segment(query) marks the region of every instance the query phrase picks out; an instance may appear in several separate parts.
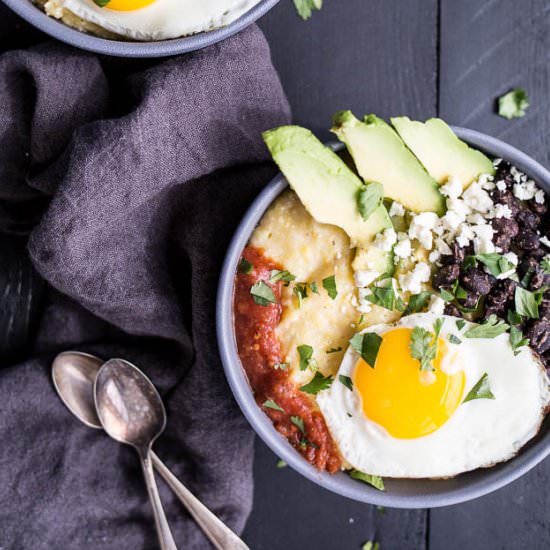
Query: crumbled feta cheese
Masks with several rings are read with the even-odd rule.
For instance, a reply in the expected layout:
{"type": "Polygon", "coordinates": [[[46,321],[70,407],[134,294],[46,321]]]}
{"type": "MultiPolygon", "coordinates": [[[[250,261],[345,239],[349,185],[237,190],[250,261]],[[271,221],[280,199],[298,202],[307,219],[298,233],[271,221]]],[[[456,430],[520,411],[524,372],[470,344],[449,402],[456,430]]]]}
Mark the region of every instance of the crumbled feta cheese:
{"type": "Polygon", "coordinates": [[[507,187],[506,182],[503,180],[501,180],[496,183],[496,185],[497,189],[501,191],[505,191],[507,187]]]}
{"type": "Polygon", "coordinates": [[[545,194],[543,190],[540,189],[536,191],[534,197],[536,203],[539,204],[544,204],[545,200],[545,194]]]}
{"type": "Polygon", "coordinates": [[[479,184],[480,184],[483,189],[489,191],[494,189],[495,187],[492,176],[488,174],[481,174],[478,179],[479,184]]]}
{"type": "Polygon", "coordinates": [[[376,271],[362,270],[357,270],[354,275],[356,288],[357,287],[361,288],[366,287],[376,280],[380,275],[380,273],[376,271]]]}
{"type": "Polygon", "coordinates": [[[357,309],[359,312],[364,314],[369,313],[372,309],[372,304],[368,302],[365,302],[358,306],[357,309]]]}
{"type": "Polygon", "coordinates": [[[406,258],[411,256],[412,250],[411,242],[406,233],[398,233],[398,241],[393,250],[395,255],[400,258],[406,258]]]}
{"type": "Polygon", "coordinates": [[[439,220],[438,216],[432,212],[423,212],[423,213],[416,215],[411,222],[408,233],[410,239],[417,239],[423,247],[429,250],[432,248],[433,242],[433,238],[431,230],[435,227],[439,220]]]}
{"type": "Polygon", "coordinates": [[[447,207],[448,211],[454,211],[457,215],[461,215],[465,218],[469,214],[470,214],[472,210],[465,202],[465,201],[459,198],[453,199],[455,198],[448,198],[446,202],[447,207]]]}
{"type": "Polygon", "coordinates": [[[518,264],[518,256],[513,252],[509,252],[505,254],[504,253],[503,257],[516,267],[518,264]]]}
{"type": "Polygon", "coordinates": [[[547,247],[550,247],[550,239],[549,239],[545,236],[543,236],[539,238],[539,240],[540,242],[547,247]]]}
{"type": "Polygon", "coordinates": [[[412,293],[419,293],[422,289],[421,284],[430,280],[431,273],[430,268],[426,262],[419,262],[412,271],[399,275],[399,285],[403,291],[408,291],[412,293]]]}
{"type": "Polygon", "coordinates": [[[491,225],[486,224],[482,225],[476,225],[471,227],[476,236],[473,241],[474,245],[474,250],[476,254],[485,253],[490,253],[495,251],[495,248],[492,239],[494,231],[491,225]]]}
{"type": "Polygon", "coordinates": [[[371,295],[372,294],[372,290],[369,288],[362,288],[358,290],[359,297],[359,301],[362,303],[366,301],[367,297],[371,295]]]}
{"type": "Polygon", "coordinates": [[[439,251],[435,250],[431,252],[430,253],[428,257],[428,258],[431,263],[435,263],[440,259],[441,255],[441,254],[439,251]]]}
{"type": "Polygon", "coordinates": [[[525,182],[519,183],[515,183],[513,187],[513,193],[515,197],[521,200],[529,200],[533,198],[537,190],[535,183],[531,180],[525,182]]]}
{"type": "Polygon", "coordinates": [[[463,188],[461,181],[455,176],[451,176],[444,185],[440,186],[440,192],[445,196],[451,198],[457,198],[461,195],[463,188]]]}
{"type": "Polygon", "coordinates": [[[465,216],[461,213],[457,212],[453,210],[448,210],[445,214],[441,219],[441,227],[448,231],[452,232],[456,231],[461,224],[466,220],[465,216]]]}
{"type": "Polygon", "coordinates": [[[450,247],[442,238],[438,238],[435,242],[436,250],[442,255],[451,255],[452,251],[450,247]]]}
{"type": "Polygon", "coordinates": [[[495,158],[493,161],[493,166],[496,167],[501,163],[503,159],[501,158],[495,158]]]}
{"type": "Polygon", "coordinates": [[[405,209],[404,209],[403,205],[396,201],[393,201],[389,211],[389,215],[392,217],[403,217],[405,213],[405,209]]]}
{"type": "Polygon", "coordinates": [[[486,220],[482,214],[478,213],[475,213],[468,215],[466,219],[469,224],[473,224],[473,225],[486,223],[486,220]]]}
{"type": "Polygon", "coordinates": [[[456,241],[460,247],[464,247],[468,246],[470,242],[474,239],[475,235],[471,227],[466,224],[461,225],[456,234],[456,241]]]}
{"type": "Polygon", "coordinates": [[[397,236],[395,230],[392,228],[387,228],[382,232],[377,234],[374,241],[374,246],[384,251],[390,251],[397,240],[397,236]]]}
{"type": "Polygon", "coordinates": [[[437,315],[443,315],[445,308],[445,302],[440,296],[433,294],[430,299],[430,302],[428,306],[428,312],[437,315]]]}
{"type": "Polygon", "coordinates": [[[493,201],[487,192],[481,186],[478,182],[473,182],[462,195],[462,198],[467,205],[472,209],[479,212],[484,213],[488,212],[493,205],[493,201]]]}
{"type": "Polygon", "coordinates": [[[497,203],[494,207],[493,214],[495,218],[504,218],[511,219],[512,217],[512,211],[508,205],[497,203]]]}
{"type": "Polygon", "coordinates": [[[525,180],[526,176],[514,166],[512,166],[510,170],[511,175],[514,179],[514,181],[518,183],[525,180]]]}

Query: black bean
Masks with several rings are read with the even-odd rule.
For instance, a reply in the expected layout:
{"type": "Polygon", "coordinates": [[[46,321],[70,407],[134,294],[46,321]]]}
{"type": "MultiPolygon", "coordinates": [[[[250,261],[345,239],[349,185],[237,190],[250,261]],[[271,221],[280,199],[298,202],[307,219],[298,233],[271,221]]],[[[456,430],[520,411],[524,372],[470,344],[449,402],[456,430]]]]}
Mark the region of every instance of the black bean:
{"type": "Polygon", "coordinates": [[[458,264],[450,264],[443,267],[433,276],[432,285],[434,289],[438,290],[442,287],[451,287],[458,277],[460,272],[460,268],[458,264]]]}
{"type": "Polygon", "coordinates": [[[495,315],[498,317],[504,317],[506,309],[504,305],[494,306],[496,305],[486,305],[485,310],[483,314],[483,318],[484,320],[488,319],[491,315],[495,315]]]}
{"type": "Polygon", "coordinates": [[[514,244],[516,244],[520,249],[525,250],[534,250],[540,247],[540,243],[538,235],[532,230],[528,229],[521,229],[518,234],[514,240],[514,244]]]}
{"type": "Polygon", "coordinates": [[[511,165],[509,162],[502,160],[497,166],[495,170],[494,179],[495,182],[503,180],[510,185],[513,183],[513,178],[511,175],[511,165]]]}
{"type": "Polygon", "coordinates": [[[526,209],[522,209],[516,214],[515,219],[520,226],[525,228],[532,229],[536,229],[540,222],[540,217],[535,213],[530,210],[526,209]]]}
{"type": "Polygon", "coordinates": [[[447,303],[445,306],[444,314],[456,317],[462,317],[462,313],[460,311],[457,306],[451,303],[447,303]]]}
{"type": "Polygon", "coordinates": [[[529,208],[535,213],[539,215],[544,215],[547,211],[547,207],[546,203],[541,204],[536,202],[535,200],[529,200],[528,203],[529,208]]]}
{"type": "Polygon", "coordinates": [[[513,217],[519,212],[521,203],[513,194],[510,190],[506,190],[502,191],[496,188],[491,192],[493,202],[506,205],[511,211],[513,217]]]}
{"type": "Polygon", "coordinates": [[[535,320],[530,322],[524,334],[530,341],[530,346],[536,351],[541,354],[547,352],[550,348],[550,323],[542,320],[535,320]]]}
{"type": "Polygon", "coordinates": [[[470,267],[461,275],[461,282],[463,287],[480,295],[485,295],[490,292],[492,284],[491,277],[484,271],[480,268],[474,267],[470,267]]]}
{"type": "Polygon", "coordinates": [[[539,319],[545,321],[550,322],[550,301],[544,300],[543,300],[541,304],[539,306],[539,319]]]}
{"type": "Polygon", "coordinates": [[[478,304],[480,298],[480,294],[477,293],[477,292],[472,291],[468,292],[467,297],[463,299],[459,299],[458,302],[465,308],[471,309],[475,308],[478,304]]]}
{"type": "Polygon", "coordinates": [[[498,235],[505,235],[512,238],[518,235],[519,231],[519,226],[515,219],[501,218],[494,218],[491,223],[494,230],[498,235]]]}

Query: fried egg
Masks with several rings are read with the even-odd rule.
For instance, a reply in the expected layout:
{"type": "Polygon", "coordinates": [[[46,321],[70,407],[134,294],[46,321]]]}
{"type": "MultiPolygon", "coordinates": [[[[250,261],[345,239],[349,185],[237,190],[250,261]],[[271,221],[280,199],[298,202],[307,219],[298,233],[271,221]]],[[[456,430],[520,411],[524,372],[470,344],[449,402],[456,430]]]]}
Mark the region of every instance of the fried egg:
{"type": "Polygon", "coordinates": [[[92,0],[49,0],[45,6],[47,13],[63,15],[63,10],[67,10],[84,21],[91,23],[113,33],[135,40],[155,40],[168,39],[210,30],[230,24],[257,4],[261,0],[109,0],[103,8],[99,6],[92,0]]]}
{"type": "Polygon", "coordinates": [[[506,333],[494,338],[466,338],[463,333],[473,324],[467,323],[460,331],[456,318],[425,313],[407,316],[393,325],[382,324],[367,328],[366,332],[374,332],[382,338],[373,369],[350,346],[343,359],[332,387],[317,394],[317,402],[345,461],[353,468],[374,475],[403,478],[448,477],[510,459],[530,439],[537,433],[550,400],[549,383],[546,373],[535,354],[526,346],[515,356],[506,333]],[[420,361],[412,357],[409,346],[413,327],[422,327],[433,333],[436,319],[444,320],[438,340],[437,354],[432,363],[433,371],[420,371],[420,361]],[[494,398],[467,399],[483,377],[494,398]]]}

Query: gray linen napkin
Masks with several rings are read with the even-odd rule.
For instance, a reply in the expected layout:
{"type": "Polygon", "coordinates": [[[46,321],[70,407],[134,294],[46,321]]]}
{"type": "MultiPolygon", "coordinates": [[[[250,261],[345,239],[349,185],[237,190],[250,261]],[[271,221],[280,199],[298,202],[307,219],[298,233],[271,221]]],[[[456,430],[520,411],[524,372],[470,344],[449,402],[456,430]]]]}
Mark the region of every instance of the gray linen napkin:
{"type": "MultiPolygon", "coordinates": [[[[104,357],[121,356],[135,362],[149,374],[163,395],[168,411],[168,428],[154,448],[196,495],[235,530],[242,530],[251,506],[252,435],[232,398],[220,364],[215,335],[216,288],[220,265],[231,234],[248,204],[273,173],[262,144],[260,131],[289,121],[289,110],[262,34],[255,26],[219,44],[187,56],[171,59],[130,77],[125,87],[113,90],[99,58],[53,43],[32,50],[9,52],[0,57],[0,220],[13,229],[22,213],[39,213],[51,196],[51,202],[29,240],[30,259],[51,286],[32,359],[17,365],[1,365],[0,380],[0,549],[126,550],[157,547],[152,517],[134,451],[81,424],[60,404],[50,381],[50,362],[55,352],[68,348],[88,350],[104,357]],[[126,112],[114,118],[114,104],[122,105],[126,112]]],[[[160,489],[179,548],[198,549],[211,547],[165,486],[160,489]]]]}

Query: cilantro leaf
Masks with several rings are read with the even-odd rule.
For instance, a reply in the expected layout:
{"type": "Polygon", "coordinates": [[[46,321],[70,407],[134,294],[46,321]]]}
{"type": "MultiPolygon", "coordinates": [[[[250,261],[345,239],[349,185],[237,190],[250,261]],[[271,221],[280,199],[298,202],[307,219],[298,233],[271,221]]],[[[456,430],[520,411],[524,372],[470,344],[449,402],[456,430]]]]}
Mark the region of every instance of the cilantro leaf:
{"type": "Polygon", "coordinates": [[[258,281],[251,287],[250,292],[252,296],[255,303],[262,306],[267,306],[271,303],[277,303],[274,293],[270,286],[263,281],[258,281]]]}
{"type": "Polygon", "coordinates": [[[448,339],[450,342],[456,345],[458,345],[462,343],[462,342],[457,336],[453,334],[449,334],[448,339]]]}
{"type": "Polygon", "coordinates": [[[412,357],[420,361],[420,370],[424,371],[428,370],[431,371],[435,370],[431,362],[436,358],[437,350],[437,338],[434,334],[422,327],[417,326],[412,331],[409,345],[409,349],[412,357]]]}
{"type": "Polygon", "coordinates": [[[544,275],[550,275],[550,256],[546,256],[546,257],[542,259],[540,265],[543,271],[544,275]]]}
{"type": "Polygon", "coordinates": [[[485,372],[479,380],[469,392],[463,401],[465,403],[472,400],[479,399],[495,399],[495,397],[492,393],[490,389],[488,376],[485,372]]]}
{"type": "Polygon", "coordinates": [[[284,412],[284,409],[279,406],[274,400],[268,399],[263,403],[264,407],[272,409],[280,412],[284,412]]]}
{"type": "Polygon", "coordinates": [[[283,468],[287,466],[287,464],[284,460],[280,459],[278,459],[276,463],[276,467],[280,469],[281,468],[283,468]]]}
{"type": "Polygon", "coordinates": [[[509,325],[503,321],[497,319],[496,315],[489,315],[489,318],[481,324],[476,324],[465,331],[463,335],[466,338],[494,338],[508,331],[509,325]]]}
{"type": "Polygon", "coordinates": [[[458,330],[461,331],[464,327],[466,324],[465,320],[461,319],[460,319],[456,321],[456,325],[458,330]]]}
{"type": "Polygon", "coordinates": [[[318,294],[319,294],[318,287],[317,288],[317,284],[314,280],[314,282],[309,283],[309,287],[313,293],[318,294]]]}
{"type": "Polygon", "coordinates": [[[313,356],[313,348],[306,344],[304,344],[297,347],[297,349],[300,359],[299,367],[301,371],[305,370],[309,367],[316,367],[316,363],[312,356],[313,356]]]}
{"type": "Polygon", "coordinates": [[[397,310],[403,312],[405,308],[403,301],[396,293],[392,285],[387,287],[372,287],[371,289],[372,293],[365,297],[367,301],[391,311],[397,310]]]}
{"type": "Polygon", "coordinates": [[[540,291],[532,292],[518,286],[515,288],[515,294],[514,298],[516,311],[518,314],[528,318],[537,319],[539,318],[539,311],[538,307],[542,300],[542,294],[540,291]]]}
{"type": "Polygon", "coordinates": [[[509,341],[512,348],[514,352],[514,355],[518,355],[521,351],[521,348],[529,344],[529,339],[523,337],[523,334],[521,330],[514,326],[512,326],[510,330],[510,334],[509,341]]]}
{"type": "Polygon", "coordinates": [[[241,259],[238,265],[238,271],[246,274],[251,273],[253,269],[253,265],[248,261],[244,258],[241,258],[241,259]]]}
{"type": "Polygon", "coordinates": [[[380,550],[380,545],[378,542],[370,541],[366,541],[363,545],[361,549],[362,550],[380,550]]]}
{"type": "Polygon", "coordinates": [[[529,106],[529,102],[525,90],[521,88],[516,88],[498,98],[498,114],[504,118],[508,119],[519,118],[523,117],[525,115],[525,111],[529,106]]]}
{"type": "Polygon", "coordinates": [[[270,271],[270,277],[269,281],[274,283],[280,280],[284,281],[288,283],[295,280],[295,276],[286,270],[279,270],[275,269],[270,271]]]}
{"type": "Polygon", "coordinates": [[[379,476],[368,474],[355,469],[349,470],[349,476],[354,479],[362,481],[372,486],[381,491],[385,490],[383,479],[379,476]]]}
{"type": "Polygon", "coordinates": [[[96,5],[102,8],[106,6],[107,6],[110,1],[111,0],[93,0],[96,5]]]}
{"type": "Polygon", "coordinates": [[[344,375],[339,375],[339,381],[351,391],[353,391],[353,383],[352,379],[348,376],[344,375]]]}
{"type": "Polygon", "coordinates": [[[505,273],[515,269],[515,265],[502,255],[497,253],[485,253],[481,254],[477,254],[475,258],[482,263],[493,276],[497,277],[503,273],[505,273]]]}
{"type": "Polygon", "coordinates": [[[381,345],[382,339],[377,333],[370,333],[357,333],[349,340],[352,347],[364,360],[369,365],[374,369],[380,345],[381,345]]]}
{"type": "Polygon", "coordinates": [[[438,338],[442,328],[445,321],[446,320],[442,318],[438,318],[434,323],[434,334],[436,339],[438,338]]]}
{"type": "Polygon", "coordinates": [[[316,372],[314,377],[309,383],[304,385],[299,388],[303,392],[315,395],[319,392],[330,387],[334,379],[330,376],[324,377],[320,372],[316,372]]]}
{"type": "Polygon", "coordinates": [[[330,354],[342,351],[342,347],[339,347],[335,348],[331,348],[325,352],[327,353],[325,354],[330,354]]]}
{"type": "Polygon", "coordinates": [[[308,287],[307,283],[295,283],[295,285],[293,289],[293,294],[297,296],[298,300],[298,307],[300,308],[302,305],[304,299],[308,297],[307,288],[308,287]]]}
{"type": "Polygon", "coordinates": [[[313,10],[320,10],[322,7],[322,0],[294,0],[294,4],[297,12],[300,17],[304,20],[310,19],[313,10]]]}
{"type": "Polygon", "coordinates": [[[418,294],[414,294],[410,296],[408,304],[406,309],[403,315],[408,315],[414,313],[422,311],[428,304],[431,296],[431,292],[425,291],[418,294]]]}
{"type": "Polygon", "coordinates": [[[363,187],[357,194],[357,205],[360,215],[365,222],[375,210],[383,203],[384,191],[382,184],[376,182],[372,182],[363,187]]]}
{"type": "Polygon", "coordinates": [[[303,434],[305,434],[304,422],[302,418],[298,416],[291,416],[290,419],[292,424],[296,426],[300,431],[303,434]]]}
{"type": "Polygon", "coordinates": [[[440,291],[440,295],[443,300],[447,302],[453,302],[455,298],[454,294],[447,290],[441,287],[440,291]]]}
{"type": "Polygon", "coordinates": [[[322,281],[323,288],[326,290],[330,298],[334,300],[337,296],[338,294],[336,284],[335,276],[331,274],[331,276],[324,278],[322,281]]]}

